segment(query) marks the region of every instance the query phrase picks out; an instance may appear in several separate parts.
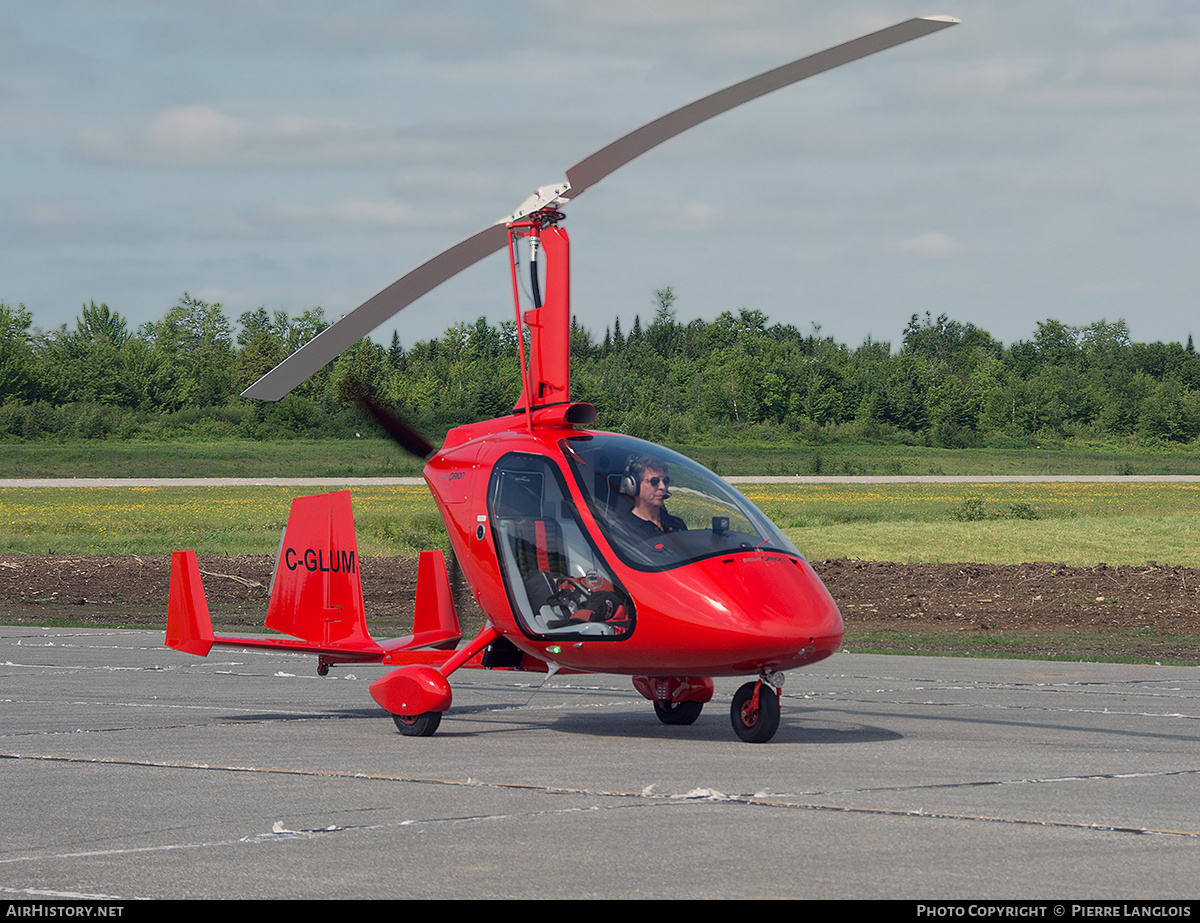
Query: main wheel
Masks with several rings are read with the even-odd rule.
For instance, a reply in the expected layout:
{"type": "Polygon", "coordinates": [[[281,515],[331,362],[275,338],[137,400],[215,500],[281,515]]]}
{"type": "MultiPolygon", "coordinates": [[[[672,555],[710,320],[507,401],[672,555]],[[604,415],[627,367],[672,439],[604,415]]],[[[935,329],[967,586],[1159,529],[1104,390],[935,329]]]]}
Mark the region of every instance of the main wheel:
{"type": "Polygon", "coordinates": [[[664,705],[654,700],[654,709],[659,720],[665,725],[689,725],[695,722],[701,713],[704,703],[695,701],[686,701],[674,704],[664,705]]]}
{"type": "Polygon", "coordinates": [[[750,682],[743,685],[734,696],[731,708],[731,720],[736,734],[744,741],[754,743],[763,743],[769,741],[777,731],[780,720],[780,708],[778,696],[774,688],[763,682],[759,696],[757,709],[752,706],[755,689],[759,684],[755,682],[750,682]]]}
{"type": "Polygon", "coordinates": [[[394,722],[400,733],[406,736],[425,737],[432,736],[440,725],[441,712],[426,712],[415,716],[393,714],[394,722]]]}

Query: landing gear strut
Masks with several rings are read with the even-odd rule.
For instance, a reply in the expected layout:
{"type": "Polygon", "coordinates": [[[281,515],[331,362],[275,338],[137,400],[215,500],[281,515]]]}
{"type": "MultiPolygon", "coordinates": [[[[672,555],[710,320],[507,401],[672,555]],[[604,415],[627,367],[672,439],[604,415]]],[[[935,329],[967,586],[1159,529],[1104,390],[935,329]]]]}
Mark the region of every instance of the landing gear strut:
{"type": "Polygon", "coordinates": [[[731,719],[735,733],[744,741],[752,743],[765,743],[773,737],[779,727],[780,717],[779,690],[760,679],[755,682],[748,682],[739,689],[733,698],[731,709],[731,719]]]}

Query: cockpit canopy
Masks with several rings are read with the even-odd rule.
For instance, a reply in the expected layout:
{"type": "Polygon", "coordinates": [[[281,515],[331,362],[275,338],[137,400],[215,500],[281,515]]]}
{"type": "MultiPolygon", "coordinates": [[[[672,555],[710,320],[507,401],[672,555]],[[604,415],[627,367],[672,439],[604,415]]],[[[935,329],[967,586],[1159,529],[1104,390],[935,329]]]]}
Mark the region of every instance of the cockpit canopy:
{"type": "Polygon", "coordinates": [[[634,438],[607,434],[581,434],[563,439],[560,444],[571,471],[605,537],[626,565],[641,570],[663,570],[706,557],[748,550],[775,551],[800,557],[799,551],[768,518],[734,488],[702,466],[671,450],[634,438]],[[632,520],[637,476],[630,463],[633,459],[654,459],[670,477],[667,509],[676,531],[646,530],[632,520]]]}

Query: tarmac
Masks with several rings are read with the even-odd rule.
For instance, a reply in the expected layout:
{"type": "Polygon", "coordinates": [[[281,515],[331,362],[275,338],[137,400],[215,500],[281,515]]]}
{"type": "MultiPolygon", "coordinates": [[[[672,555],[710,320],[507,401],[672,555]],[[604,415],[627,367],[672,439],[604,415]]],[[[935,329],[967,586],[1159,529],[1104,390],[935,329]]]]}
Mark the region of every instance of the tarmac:
{"type": "Polygon", "coordinates": [[[454,704],[433,738],[404,738],[366,691],[383,666],[338,667],[319,678],[314,659],[291,653],[216,649],[206,660],[165,649],[160,632],[0,626],[0,896],[12,900],[81,897],[122,901],[162,898],[653,898],[894,898],[912,900],[1192,900],[1199,894],[1200,672],[1197,668],[845,654],[787,676],[780,731],[769,744],[742,744],[729,726],[729,702],[741,679],[718,679],[716,696],[693,726],[665,727],[625,677],[461,671],[453,676],[454,704]]]}

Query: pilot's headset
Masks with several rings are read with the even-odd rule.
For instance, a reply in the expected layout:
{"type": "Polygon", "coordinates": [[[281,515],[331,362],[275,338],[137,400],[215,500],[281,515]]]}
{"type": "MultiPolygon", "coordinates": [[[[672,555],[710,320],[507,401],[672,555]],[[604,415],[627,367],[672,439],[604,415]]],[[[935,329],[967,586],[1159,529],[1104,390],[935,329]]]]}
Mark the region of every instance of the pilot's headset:
{"type": "Polygon", "coordinates": [[[618,483],[618,492],[623,496],[636,497],[639,492],[642,475],[647,468],[665,468],[665,464],[650,456],[633,456],[628,461],[618,483]]]}
{"type": "Polygon", "coordinates": [[[624,496],[637,497],[640,487],[640,472],[645,469],[638,463],[640,458],[631,456],[618,482],[618,493],[624,496]]]}

